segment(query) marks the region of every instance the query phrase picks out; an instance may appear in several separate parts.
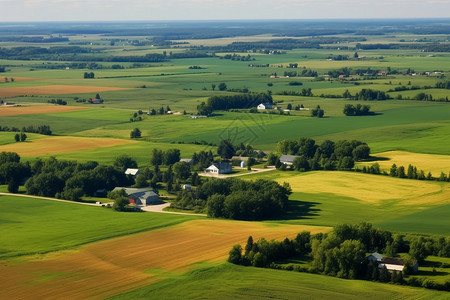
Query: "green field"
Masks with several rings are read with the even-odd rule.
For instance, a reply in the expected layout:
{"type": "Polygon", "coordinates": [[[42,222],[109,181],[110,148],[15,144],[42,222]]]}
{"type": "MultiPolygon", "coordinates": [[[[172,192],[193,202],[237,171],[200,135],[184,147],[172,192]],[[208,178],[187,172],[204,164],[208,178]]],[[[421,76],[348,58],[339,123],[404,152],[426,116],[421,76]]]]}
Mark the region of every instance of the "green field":
{"type": "Polygon", "coordinates": [[[237,266],[227,263],[222,264],[206,265],[200,264],[196,269],[181,276],[162,273],[161,277],[169,277],[167,279],[152,285],[113,297],[108,299],[178,299],[182,298],[189,299],[331,299],[376,299],[447,299],[449,293],[416,288],[354,280],[347,280],[312,274],[237,266]],[[205,285],[208,290],[205,294],[205,285]]]}
{"type": "Polygon", "coordinates": [[[169,215],[154,213],[122,213],[101,207],[92,207],[78,204],[55,202],[55,201],[21,197],[0,196],[0,224],[5,233],[0,236],[0,258],[4,259],[19,256],[45,253],[62,250],[72,249],[85,244],[139,232],[146,231],[173,225],[197,218],[192,216],[169,215]]]}

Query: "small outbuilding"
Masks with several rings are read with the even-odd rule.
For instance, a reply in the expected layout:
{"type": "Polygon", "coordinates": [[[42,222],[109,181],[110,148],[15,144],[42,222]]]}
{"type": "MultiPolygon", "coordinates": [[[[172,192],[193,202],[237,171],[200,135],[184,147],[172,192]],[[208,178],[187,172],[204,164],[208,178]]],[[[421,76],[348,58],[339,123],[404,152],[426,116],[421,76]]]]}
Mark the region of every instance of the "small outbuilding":
{"type": "Polygon", "coordinates": [[[142,173],[140,171],[139,169],[128,168],[127,170],[126,168],[125,175],[127,175],[136,176],[142,173]]]}

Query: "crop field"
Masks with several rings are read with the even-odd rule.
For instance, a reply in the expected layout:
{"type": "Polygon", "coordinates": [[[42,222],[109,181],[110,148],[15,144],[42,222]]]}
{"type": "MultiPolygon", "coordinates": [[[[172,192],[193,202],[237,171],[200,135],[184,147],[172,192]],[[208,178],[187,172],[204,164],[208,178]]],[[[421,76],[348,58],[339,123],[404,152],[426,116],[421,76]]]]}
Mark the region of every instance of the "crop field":
{"type": "Polygon", "coordinates": [[[95,138],[73,137],[66,136],[64,137],[51,137],[41,138],[28,142],[11,144],[0,146],[0,151],[15,152],[22,156],[40,156],[51,155],[82,150],[90,150],[98,148],[109,147],[133,143],[136,143],[136,141],[125,140],[121,139],[95,138]]]}
{"type": "Polygon", "coordinates": [[[0,107],[0,116],[3,117],[21,115],[43,114],[54,113],[58,113],[72,111],[82,110],[83,108],[71,106],[51,105],[34,105],[30,106],[8,106],[0,107]]]}
{"type": "MultiPolygon", "coordinates": [[[[290,208],[283,220],[277,222],[292,224],[303,224],[323,226],[333,226],[337,224],[348,223],[371,222],[388,229],[406,232],[444,234],[448,231],[450,224],[445,213],[450,195],[450,187],[447,183],[427,182],[350,172],[312,172],[304,173],[275,171],[246,176],[242,178],[249,179],[263,178],[275,180],[280,183],[288,182],[294,192],[290,197],[290,208]],[[421,223],[417,223],[416,214],[420,216],[421,223]],[[440,211],[440,213],[433,216],[432,211],[440,211]],[[398,227],[389,224],[405,224],[398,227]]],[[[275,221],[266,221],[271,223],[275,221]]]]}
{"type": "Polygon", "coordinates": [[[197,269],[193,270],[182,276],[171,276],[167,279],[139,289],[109,298],[110,299],[178,299],[182,298],[197,299],[295,299],[331,299],[361,299],[362,295],[366,299],[424,299],[447,299],[449,293],[428,290],[424,289],[363,281],[348,280],[331,277],[305,273],[290,272],[268,269],[238,266],[227,263],[225,264],[201,264],[197,269]],[[205,286],[208,286],[208,293],[205,293],[205,286]]]}
{"type": "MultiPolygon", "coordinates": [[[[447,175],[450,171],[450,157],[447,155],[435,155],[415,153],[400,151],[389,151],[385,152],[373,154],[373,156],[381,158],[377,162],[382,170],[384,170],[389,173],[392,164],[396,164],[398,166],[404,166],[407,171],[407,169],[409,164],[414,165],[412,166],[417,167],[418,170],[422,170],[426,173],[431,172],[435,177],[439,176],[442,171],[447,175]]],[[[372,164],[370,163],[361,163],[361,166],[365,165],[367,166],[372,164]]]]}
{"type": "MultiPolygon", "coordinates": [[[[57,245],[50,246],[56,241],[63,242],[69,250],[75,245],[89,241],[86,234],[91,235],[93,240],[100,239],[133,231],[137,232],[157,228],[162,228],[146,232],[93,243],[74,251],[59,252],[42,256],[32,256],[18,260],[1,261],[0,274],[7,279],[0,284],[3,296],[25,298],[30,296],[49,299],[77,299],[112,295],[161,279],[160,272],[173,272],[179,274],[193,268],[193,264],[202,261],[216,262],[225,259],[230,245],[244,242],[251,234],[255,238],[282,239],[286,237],[293,237],[299,232],[306,230],[314,233],[330,231],[329,227],[286,225],[275,226],[256,222],[238,222],[219,220],[196,220],[173,226],[165,227],[181,222],[191,220],[196,217],[161,214],[138,214],[130,217],[125,214],[113,212],[104,212],[102,208],[84,207],[76,204],[58,203],[45,200],[23,198],[22,207],[15,212],[2,210],[2,218],[6,226],[13,226],[18,229],[16,235],[7,235],[2,238],[3,256],[23,254],[28,247],[35,250],[28,253],[38,253],[44,249],[58,249],[57,245]],[[37,203],[37,209],[45,210],[46,214],[39,214],[34,207],[37,203]],[[20,250],[12,248],[19,243],[23,244],[20,250]],[[70,218],[71,222],[67,222],[67,214],[77,217],[70,218]],[[28,214],[25,210],[34,210],[33,215],[28,214]],[[118,219],[109,217],[111,213],[117,215],[118,219]],[[50,216],[54,222],[48,223],[50,216]],[[137,228],[131,224],[141,224],[137,228]],[[116,231],[117,227],[121,228],[121,232],[116,231]],[[93,215],[99,216],[94,220],[93,215]],[[22,220],[19,215],[25,216],[22,220]],[[33,239],[28,240],[31,235],[33,239]]],[[[15,199],[2,197],[2,206],[15,199]]]]}

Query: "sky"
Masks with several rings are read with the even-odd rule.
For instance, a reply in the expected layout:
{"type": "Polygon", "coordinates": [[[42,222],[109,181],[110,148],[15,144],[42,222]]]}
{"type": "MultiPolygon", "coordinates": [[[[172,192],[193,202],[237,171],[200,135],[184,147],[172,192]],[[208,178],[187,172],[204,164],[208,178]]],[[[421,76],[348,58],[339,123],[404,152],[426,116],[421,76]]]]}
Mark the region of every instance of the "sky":
{"type": "Polygon", "coordinates": [[[184,20],[224,20],[247,19],[311,19],[362,18],[450,18],[450,0],[0,0],[1,22],[60,21],[123,21],[184,20]]]}

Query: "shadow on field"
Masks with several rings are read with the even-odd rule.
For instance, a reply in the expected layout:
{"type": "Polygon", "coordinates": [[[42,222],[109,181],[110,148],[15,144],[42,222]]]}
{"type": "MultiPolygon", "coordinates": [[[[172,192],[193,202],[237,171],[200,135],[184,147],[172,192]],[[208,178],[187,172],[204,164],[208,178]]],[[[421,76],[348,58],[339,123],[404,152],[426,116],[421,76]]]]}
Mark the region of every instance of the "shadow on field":
{"type": "Polygon", "coordinates": [[[285,220],[298,219],[311,219],[318,216],[321,209],[316,208],[314,208],[320,204],[321,203],[315,202],[301,201],[289,200],[288,205],[288,211],[286,214],[281,217],[281,219],[285,220]]]}

